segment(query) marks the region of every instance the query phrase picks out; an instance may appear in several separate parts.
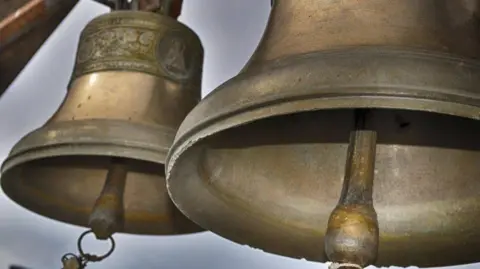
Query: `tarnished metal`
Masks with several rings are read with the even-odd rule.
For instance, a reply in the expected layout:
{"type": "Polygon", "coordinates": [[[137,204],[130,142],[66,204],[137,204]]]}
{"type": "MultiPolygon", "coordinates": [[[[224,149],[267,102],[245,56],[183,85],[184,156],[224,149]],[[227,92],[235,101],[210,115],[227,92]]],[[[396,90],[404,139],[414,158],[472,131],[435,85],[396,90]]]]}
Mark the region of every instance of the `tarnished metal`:
{"type": "Polygon", "coordinates": [[[209,94],[183,121],[167,159],[167,186],[174,203],[187,216],[203,227],[231,240],[282,255],[320,261],[328,261],[323,245],[331,212],[336,208],[342,190],[349,135],[354,126],[354,108],[371,108],[370,128],[378,134],[376,151],[373,192],[373,204],[378,218],[379,242],[377,265],[422,266],[438,266],[479,262],[480,232],[476,224],[480,216],[480,165],[480,121],[480,64],[477,60],[480,52],[480,37],[477,0],[379,0],[345,1],[283,0],[273,2],[273,9],[263,38],[254,55],[240,74],[209,94]]]}
{"type": "MultiPolygon", "coordinates": [[[[123,203],[123,223],[117,232],[141,234],[171,234],[201,231],[174,208],[168,196],[165,185],[163,164],[177,127],[186,115],[199,102],[203,53],[202,45],[196,34],[184,25],[172,18],[148,12],[134,11],[116,11],[96,18],[87,25],[81,36],[74,71],[67,96],[61,106],[45,125],[22,138],[14,147],[2,167],[2,188],[11,199],[31,210],[45,216],[77,225],[88,226],[92,209],[99,198],[95,211],[116,216],[117,212],[107,212],[97,206],[104,203],[104,195],[112,195],[124,189],[123,196],[107,207],[116,208],[123,203]],[[126,179],[115,179],[115,184],[106,183],[107,173],[112,167],[112,157],[123,159],[126,179]],[[125,186],[118,186],[119,181],[125,180],[125,186]]],[[[111,229],[106,225],[96,223],[94,232],[103,230],[105,238],[111,229]]],[[[116,171],[114,177],[121,175],[116,171]]]]}

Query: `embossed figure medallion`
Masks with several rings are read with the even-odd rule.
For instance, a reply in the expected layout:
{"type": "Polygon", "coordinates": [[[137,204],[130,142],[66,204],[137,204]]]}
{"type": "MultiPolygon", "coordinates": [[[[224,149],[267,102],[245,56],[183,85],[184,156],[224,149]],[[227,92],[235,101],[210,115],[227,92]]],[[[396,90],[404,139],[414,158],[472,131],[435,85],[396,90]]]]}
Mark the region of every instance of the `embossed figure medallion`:
{"type": "Polygon", "coordinates": [[[189,77],[191,72],[192,67],[191,60],[191,55],[187,55],[189,51],[185,42],[181,37],[176,34],[171,33],[169,37],[164,39],[160,41],[157,52],[160,63],[164,69],[169,75],[174,77],[178,79],[185,79],[189,77]]]}

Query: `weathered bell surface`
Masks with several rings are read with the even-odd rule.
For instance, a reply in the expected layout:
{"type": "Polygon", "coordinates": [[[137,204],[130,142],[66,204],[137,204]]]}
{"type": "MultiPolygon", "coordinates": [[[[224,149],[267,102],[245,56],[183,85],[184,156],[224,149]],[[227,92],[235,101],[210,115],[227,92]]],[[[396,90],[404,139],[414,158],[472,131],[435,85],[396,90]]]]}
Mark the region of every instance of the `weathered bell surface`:
{"type": "Polygon", "coordinates": [[[170,17],[148,12],[136,11],[116,11],[94,18],[83,31],[80,38],[74,71],[67,95],[60,108],[45,125],[22,138],[14,147],[2,168],[2,188],[11,199],[34,212],[58,220],[77,225],[87,226],[92,209],[103,188],[107,173],[112,165],[112,158],[119,160],[126,166],[124,188],[123,199],[124,223],[119,232],[142,234],[170,234],[194,232],[201,230],[176,210],[167,193],[164,174],[164,161],[177,129],[185,116],[200,100],[201,73],[203,60],[203,50],[200,40],[192,30],[170,17]]]}
{"type": "MultiPolygon", "coordinates": [[[[203,227],[231,240],[277,254],[317,261],[337,260],[344,262],[337,252],[359,247],[365,258],[358,263],[368,263],[377,255],[375,265],[422,266],[442,266],[480,261],[480,231],[477,224],[480,217],[480,121],[480,61],[480,38],[477,1],[423,0],[375,0],[353,1],[283,0],[275,1],[263,39],[249,63],[239,75],[219,87],[192,110],[181,125],[167,159],[167,186],[174,203],[188,217],[203,227]],[[377,134],[362,133],[354,134],[349,146],[349,135],[354,127],[356,109],[370,109],[368,125],[377,134]],[[373,213],[368,216],[351,206],[350,198],[358,202],[368,195],[369,170],[373,175],[373,213]],[[349,230],[345,223],[357,221],[366,225],[349,230]],[[354,177],[353,189],[344,178],[354,177]],[[347,147],[351,153],[347,162],[347,147]],[[349,218],[354,210],[357,217],[349,218]]],[[[372,200],[364,199],[365,206],[372,210],[372,200]]]]}

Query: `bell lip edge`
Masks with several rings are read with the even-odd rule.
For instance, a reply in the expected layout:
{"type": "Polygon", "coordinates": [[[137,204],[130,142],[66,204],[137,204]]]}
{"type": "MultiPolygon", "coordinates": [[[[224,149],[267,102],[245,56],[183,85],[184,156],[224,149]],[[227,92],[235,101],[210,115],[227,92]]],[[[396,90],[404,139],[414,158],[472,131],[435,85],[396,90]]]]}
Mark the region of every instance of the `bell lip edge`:
{"type": "MultiPolygon", "coordinates": [[[[127,148],[139,150],[145,152],[153,152],[153,154],[158,153],[158,157],[152,158],[138,158],[127,156],[127,158],[156,163],[165,165],[167,153],[173,143],[176,129],[165,126],[153,126],[133,125],[138,129],[140,127],[151,129],[156,132],[160,132],[168,137],[168,143],[163,143],[162,147],[154,147],[137,142],[123,143],[110,143],[102,141],[97,141],[89,139],[77,141],[65,140],[60,139],[52,143],[31,143],[27,149],[20,146],[33,137],[35,137],[44,132],[57,129],[61,127],[68,126],[74,123],[73,121],[59,121],[41,126],[29,132],[20,138],[12,147],[0,167],[0,174],[5,172],[6,168],[6,164],[19,156],[26,154],[30,154],[37,151],[44,151],[52,148],[73,147],[77,146],[90,147],[97,147],[121,148],[115,152],[124,152],[127,148]]],[[[83,126],[90,126],[105,125],[107,122],[114,126],[120,124],[125,126],[125,121],[119,120],[91,119],[86,119],[81,121],[83,126]]],[[[60,152],[59,156],[68,156],[81,155],[86,156],[90,155],[97,156],[101,156],[105,154],[96,154],[98,151],[87,150],[85,154],[80,151],[74,154],[67,154],[60,152]]],[[[17,162],[15,165],[34,160],[35,158],[28,158],[29,160],[17,162]]],[[[39,158],[49,157],[47,155],[43,156],[39,158]]],[[[105,156],[114,156],[110,154],[105,156]]],[[[130,126],[130,122],[126,125],[130,126]]]]}
{"type": "Polygon", "coordinates": [[[3,162],[0,168],[0,175],[5,173],[13,167],[19,165],[25,164],[25,163],[40,159],[45,159],[49,157],[85,156],[108,157],[118,157],[127,158],[135,160],[149,162],[162,165],[166,165],[166,158],[168,149],[164,149],[160,151],[149,150],[141,147],[131,147],[131,148],[145,152],[150,152],[151,157],[145,158],[139,158],[127,155],[120,156],[115,152],[125,152],[124,150],[98,151],[99,146],[107,147],[115,149],[123,147],[114,144],[92,143],[79,143],[76,145],[81,145],[84,150],[73,153],[64,151],[63,148],[75,146],[75,143],[60,143],[62,144],[40,146],[30,150],[22,151],[9,155],[3,162]],[[95,148],[98,150],[85,150],[85,149],[95,148]],[[157,155],[157,158],[152,156],[157,155]]]}

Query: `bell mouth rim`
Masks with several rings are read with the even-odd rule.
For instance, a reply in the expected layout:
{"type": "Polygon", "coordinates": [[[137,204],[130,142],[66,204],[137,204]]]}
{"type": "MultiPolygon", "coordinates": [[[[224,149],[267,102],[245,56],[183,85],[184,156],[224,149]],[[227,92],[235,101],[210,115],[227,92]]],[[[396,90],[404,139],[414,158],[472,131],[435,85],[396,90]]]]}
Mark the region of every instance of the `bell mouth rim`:
{"type": "Polygon", "coordinates": [[[38,159],[47,157],[80,155],[122,157],[165,165],[167,153],[174,137],[175,132],[173,128],[158,126],[151,126],[119,120],[86,119],[82,120],[66,121],[51,123],[37,129],[24,136],[16,143],[3,163],[0,170],[2,174],[14,166],[38,159]]]}
{"type": "Polygon", "coordinates": [[[364,46],[360,47],[339,49],[293,56],[271,61],[260,67],[254,66],[251,70],[247,69],[212,91],[189,113],[180,126],[167,156],[166,176],[168,177],[172,166],[178,156],[190,146],[210,136],[228,129],[272,117],[317,110],[367,108],[410,110],[428,112],[480,120],[480,94],[476,92],[475,80],[480,83],[480,61],[463,58],[442,52],[435,52],[416,49],[404,49],[384,46],[380,47],[364,46]],[[370,76],[369,84],[341,84],[342,77],[337,76],[328,85],[321,87],[313,85],[323,85],[306,81],[314,81],[320,76],[312,76],[312,70],[318,70],[317,62],[321,62],[323,66],[331,68],[337,62],[344,61],[336,65],[341,72],[348,72],[344,65],[355,56],[359,56],[361,65],[370,64],[378,72],[384,68],[399,68],[395,65],[388,65],[394,59],[401,60],[407,75],[414,74],[419,71],[405,69],[413,64],[423,64],[423,69],[432,72],[442,71],[442,76],[436,77],[438,81],[429,81],[432,85],[419,84],[424,81],[396,86],[375,81],[375,76],[370,76]],[[463,73],[468,73],[469,79],[466,84],[447,83],[454,78],[462,82],[466,80],[463,73]],[[229,95],[233,95],[227,100],[221,100],[229,95]],[[266,94],[261,91],[268,87],[266,94]]]}
{"type": "MultiPolygon", "coordinates": [[[[24,193],[30,193],[34,197],[45,194],[31,187],[22,190],[20,179],[16,175],[15,169],[36,161],[67,157],[82,157],[89,156],[93,158],[100,158],[119,157],[129,159],[133,161],[158,166],[158,172],[165,178],[164,173],[165,159],[168,149],[174,137],[174,129],[164,126],[151,126],[119,120],[112,120],[91,119],[49,123],[42,127],[37,129],[23,137],[14,147],[9,155],[2,165],[0,183],[1,187],[9,198],[17,204],[41,216],[79,227],[85,227],[86,223],[80,222],[71,215],[62,217],[47,210],[45,204],[35,204],[35,200],[24,193]],[[138,139],[132,143],[125,143],[125,139],[138,139]],[[111,139],[118,143],[104,143],[111,139]]],[[[186,223],[182,217],[173,215],[164,221],[165,227],[157,220],[145,230],[136,226],[147,226],[140,217],[133,213],[128,218],[129,227],[117,233],[137,235],[163,235],[168,236],[185,235],[202,232],[204,229],[190,221],[186,223]],[[177,220],[182,224],[188,226],[174,227],[177,220]]],[[[66,203],[55,202],[54,205],[65,204],[65,208],[59,206],[56,211],[71,212],[80,212],[78,207],[69,211],[66,203]]],[[[58,201],[57,197],[49,197],[48,201],[58,201]]],[[[151,218],[158,218],[155,214],[151,218]]]]}
{"type": "Polygon", "coordinates": [[[354,107],[345,105],[359,100],[359,96],[326,98],[319,96],[320,97],[295,100],[285,100],[279,102],[261,106],[252,109],[230,114],[220,118],[215,118],[192,128],[184,133],[177,132],[177,136],[166,157],[165,170],[167,189],[174,203],[178,206],[170,191],[171,174],[177,160],[186,152],[208,138],[218,134],[226,130],[277,116],[285,116],[299,113],[310,112],[325,110],[336,110],[362,108],[371,108],[378,109],[414,111],[439,114],[465,118],[476,120],[480,120],[480,107],[428,99],[415,99],[403,97],[375,96],[370,100],[367,95],[361,97],[368,97],[354,107]],[[456,108],[470,112],[459,115],[455,112],[456,108]],[[310,104],[310,106],[299,109],[302,103],[310,104]],[[436,109],[428,109],[432,103],[436,105],[436,109]],[[404,108],[405,103],[409,103],[409,108],[404,108]],[[271,112],[275,107],[277,111],[271,112]]]}
{"type": "Polygon", "coordinates": [[[125,150],[120,146],[112,144],[91,143],[71,144],[66,143],[55,146],[47,146],[30,151],[23,152],[6,158],[1,168],[1,173],[3,174],[7,172],[12,168],[16,166],[26,164],[26,163],[40,159],[47,159],[53,157],[89,156],[96,157],[117,157],[149,162],[161,165],[165,165],[165,161],[159,163],[158,158],[161,157],[165,160],[167,153],[166,151],[162,153],[153,153],[138,147],[134,147],[137,152],[140,150],[149,155],[155,155],[155,157],[143,158],[138,158],[128,155],[120,155],[119,152],[125,153],[125,150]],[[81,147],[81,150],[72,152],[72,149],[76,146],[81,147]],[[104,151],[100,152],[98,151],[100,146],[104,151]],[[66,147],[70,152],[65,152],[66,147]]]}
{"type": "Polygon", "coordinates": [[[340,97],[327,98],[323,97],[309,98],[298,100],[290,100],[279,103],[269,105],[265,105],[261,107],[250,107],[250,110],[212,119],[213,120],[201,124],[180,135],[180,137],[178,132],[175,140],[166,157],[167,171],[167,178],[177,157],[182,154],[195,144],[209,137],[222,132],[228,129],[237,127],[273,117],[290,115],[299,113],[326,110],[359,109],[363,108],[380,109],[405,110],[440,114],[465,118],[476,120],[480,120],[480,107],[466,105],[435,100],[403,97],[379,96],[374,96],[362,95],[364,96],[340,97]],[[301,103],[312,103],[310,107],[299,108],[301,103]],[[353,102],[358,103],[354,107],[344,104],[353,102]],[[272,109],[272,107],[282,111],[270,113],[272,109]],[[461,109],[467,112],[461,114],[455,113],[461,109]],[[406,108],[401,105],[409,103],[410,107],[406,108]],[[433,109],[429,109],[433,104],[438,105],[433,109]],[[366,98],[361,102],[356,102],[360,98],[366,98]]]}

